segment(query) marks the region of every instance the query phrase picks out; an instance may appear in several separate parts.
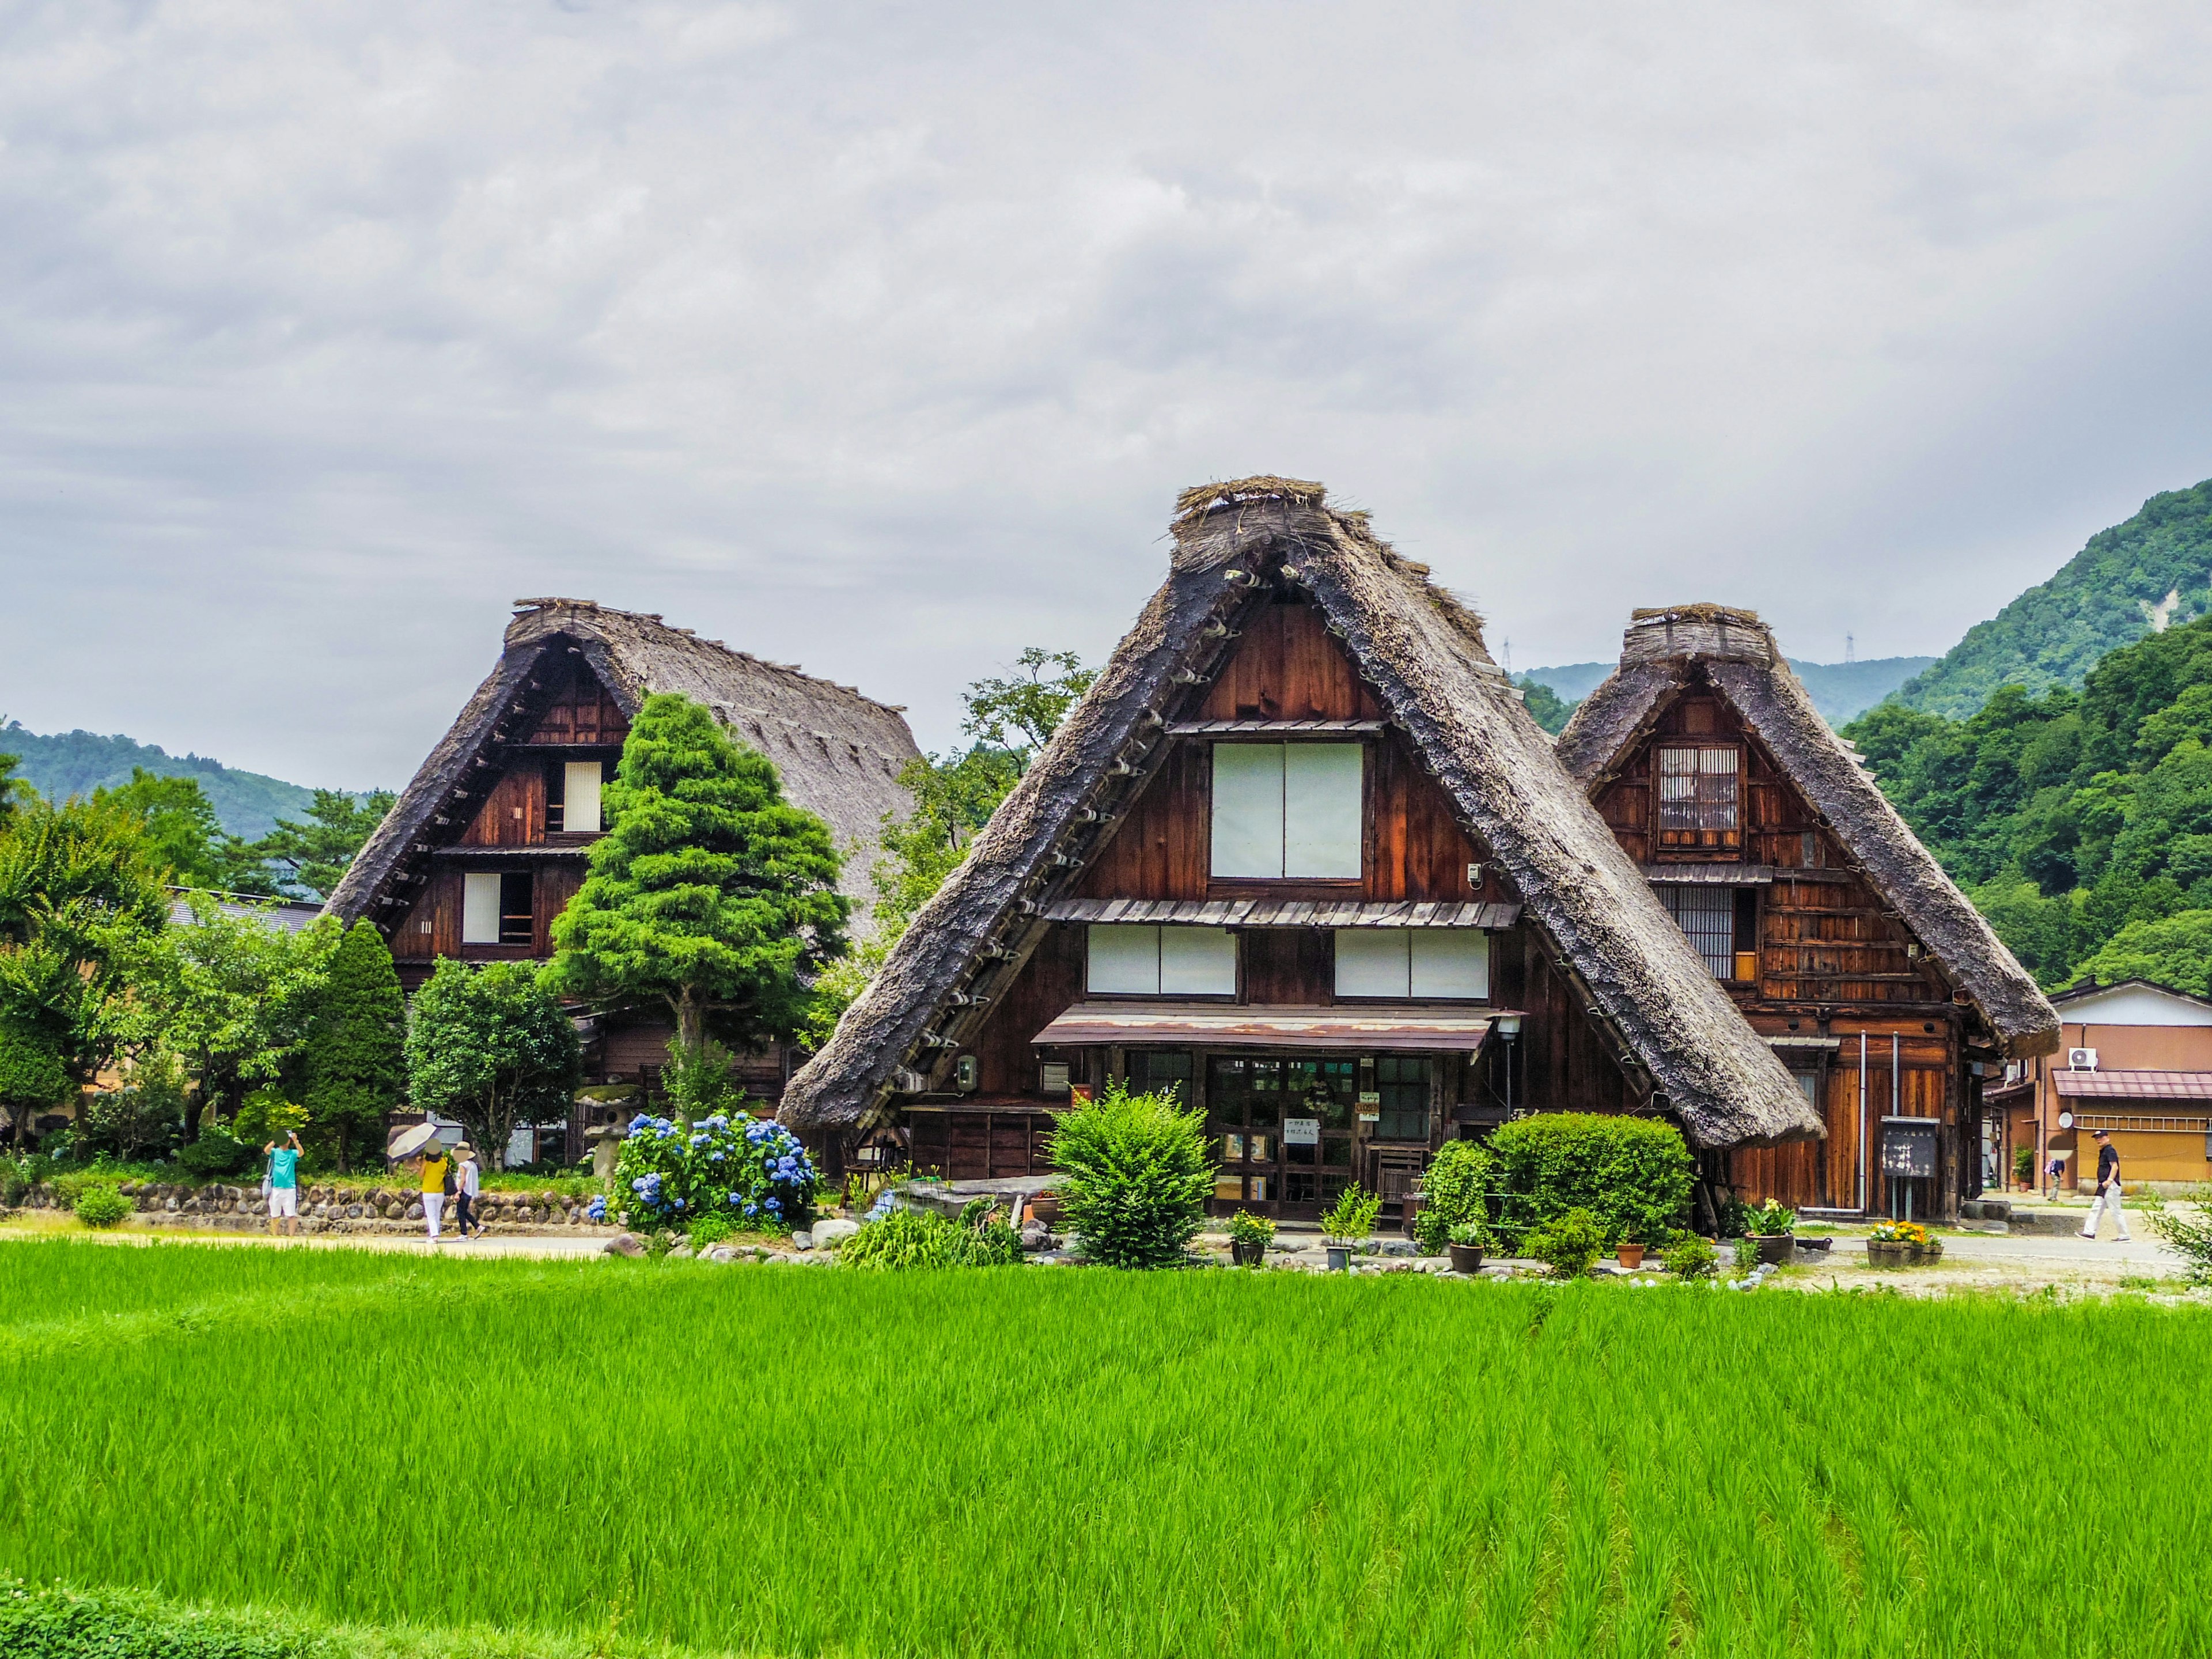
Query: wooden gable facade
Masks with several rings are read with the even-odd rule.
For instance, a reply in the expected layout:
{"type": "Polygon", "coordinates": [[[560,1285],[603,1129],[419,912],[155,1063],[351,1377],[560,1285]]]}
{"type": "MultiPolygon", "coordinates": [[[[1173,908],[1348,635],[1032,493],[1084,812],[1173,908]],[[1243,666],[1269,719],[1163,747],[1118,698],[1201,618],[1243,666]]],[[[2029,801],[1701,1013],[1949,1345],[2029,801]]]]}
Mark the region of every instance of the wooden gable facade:
{"type": "MultiPolygon", "coordinates": [[[[1560,739],[1570,763],[1589,783],[1594,805],[1747,1022],[1777,1052],[1825,1122],[1825,1138],[1734,1152],[1727,1178],[1746,1200],[1777,1199],[1796,1208],[1848,1214],[1948,1215],[1981,1188],[1982,1078],[1999,1073],[2005,1046],[1983,1008],[1877,880],[1848,813],[1826,811],[1809,794],[1806,745],[1814,745],[1830,787],[1839,775],[1871,792],[1848,750],[1798,702],[1803,695],[1754,616],[1731,611],[1737,630],[1725,641],[1698,632],[1693,648],[1670,654],[1649,637],[1671,613],[1657,613],[1632,629],[1621,673],[1591,696],[1589,720],[1560,739]],[[1794,717],[1786,728],[1743,690],[1753,670],[1761,690],[1794,717]],[[1606,726],[1611,703],[1634,703],[1597,750],[1589,729],[1606,726]]],[[[1914,842],[1927,878],[1948,884],[1914,842]]],[[[1963,948],[2003,954],[1992,936],[1963,948]]]]}

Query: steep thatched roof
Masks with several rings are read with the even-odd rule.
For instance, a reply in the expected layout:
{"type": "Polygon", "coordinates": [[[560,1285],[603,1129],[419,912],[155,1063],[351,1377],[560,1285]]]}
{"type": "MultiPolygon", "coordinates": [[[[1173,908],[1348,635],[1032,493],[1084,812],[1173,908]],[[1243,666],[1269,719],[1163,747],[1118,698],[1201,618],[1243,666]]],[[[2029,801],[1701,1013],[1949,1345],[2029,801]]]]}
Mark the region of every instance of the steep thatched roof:
{"type": "MultiPolygon", "coordinates": [[[[868,872],[884,812],[904,813],[912,805],[896,775],[919,752],[900,710],[834,684],[666,625],[659,617],[614,610],[583,599],[524,599],[506,630],[503,653],[350,867],[327,908],[349,922],[363,915],[389,921],[413,897],[426,854],[458,831],[436,828],[440,817],[465,824],[482,795],[477,779],[494,777],[504,747],[527,740],[551,685],[565,679],[568,652],[578,652],[629,718],[653,693],[678,692],[710,707],[734,738],[775,763],[787,799],[824,818],[848,854],[840,888],[857,902],[869,895],[868,872]]],[[[856,902],[854,929],[865,933],[866,918],[856,902]]]]}
{"type": "Polygon", "coordinates": [[[1646,1079],[1698,1144],[1716,1146],[1820,1133],[1820,1125],[1783,1067],[1747,1028],[1570,778],[1484,647],[1479,618],[1370,533],[1364,515],[1328,508],[1319,484],[1256,477],[1185,492],[1177,503],[1170,573],[1085,697],[915,923],[825,1048],[787,1086],[781,1112],[794,1125],[847,1126],[871,1120],[890,1097],[895,1072],[930,1069],[976,1016],[976,1001],[1018,964],[1045,925],[1044,905],[1079,867],[1167,748],[1165,722],[1189,689],[1212,681],[1241,613],[1283,582],[1311,599],[1476,835],[1500,862],[1560,965],[1578,984],[1632,1078],[1646,1079]]]}
{"type": "Polygon", "coordinates": [[[1584,701],[1557,741],[1565,769],[1595,796],[1680,690],[1702,678],[1733,707],[1837,836],[1845,853],[1928,950],[1949,982],[1972,1000],[2009,1056],[2049,1053],[2058,1043],[2057,1015],[2030,977],[1922,844],[1864,769],[1854,750],[1829,728],[1757,614],[1714,605],[1634,611],[1617,672],[1584,701]]]}

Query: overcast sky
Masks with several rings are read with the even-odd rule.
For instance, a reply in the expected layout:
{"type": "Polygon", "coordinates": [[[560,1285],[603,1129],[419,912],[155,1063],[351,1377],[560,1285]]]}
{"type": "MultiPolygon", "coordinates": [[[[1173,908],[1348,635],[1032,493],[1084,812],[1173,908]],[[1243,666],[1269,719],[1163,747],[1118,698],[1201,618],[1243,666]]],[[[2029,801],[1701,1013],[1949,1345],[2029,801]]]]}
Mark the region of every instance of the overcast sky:
{"type": "Polygon", "coordinates": [[[0,4],[0,707],[37,731],[88,726],[319,785],[400,784],[494,660],[513,597],[564,593],[641,610],[904,704],[925,746],[956,739],[960,686],[1034,643],[1103,655],[1164,572],[1163,526],[1179,486],[1263,471],[1317,478],[1478,605],[1517,667],[1611,656],[1630,606],[1705,598],[1757,606],[1802,659],[1937,652],[2151,494],[2212,473],[2212,14],[2201,4],[1576,5],[822,4],[15,3],[0,4]]]}

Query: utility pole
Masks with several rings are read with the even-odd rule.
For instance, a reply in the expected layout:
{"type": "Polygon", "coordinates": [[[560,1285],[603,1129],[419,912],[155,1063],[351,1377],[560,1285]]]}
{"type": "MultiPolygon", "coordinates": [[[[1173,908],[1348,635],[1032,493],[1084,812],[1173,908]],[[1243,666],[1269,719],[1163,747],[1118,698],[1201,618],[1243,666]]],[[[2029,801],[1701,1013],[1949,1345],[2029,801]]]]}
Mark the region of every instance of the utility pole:
{"type": "Polygon", "coordinates": [[[1850,665],[1855,662],[1855,640],[1854,635],[1847,632],[1844,663],[1850,665]]]}

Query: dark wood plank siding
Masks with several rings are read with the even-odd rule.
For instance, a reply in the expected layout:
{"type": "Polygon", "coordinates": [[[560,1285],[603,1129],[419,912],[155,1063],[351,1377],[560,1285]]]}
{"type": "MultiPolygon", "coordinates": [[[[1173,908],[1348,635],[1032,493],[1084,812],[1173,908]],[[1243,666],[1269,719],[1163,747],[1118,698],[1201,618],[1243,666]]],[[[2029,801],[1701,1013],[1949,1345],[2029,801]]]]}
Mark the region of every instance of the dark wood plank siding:
{"type": "Polygon", "coordinates": [[[1380,719],[1384,712],[1341,648],[1329,635],[1319,612],[1304,602],[1288,601],[1267,605],[1249,613],[1242,638],[1225,668],[1210,689],[1194,717],[1212,720],[1380,719]]]}
{"type": "Polygon", "coordinates": [[[1081,926],[1054,925],[1003,994],[993,1005],[965,1050],[977,1057],[980,1091],[989,1094],[1035,1095],[1040,1086],[1033,1043],[1035,1035],[1079,997],[1085,967],[1085,933],[1081,926]]]}
{"type": "Polygon", "coordinates": [[[499,780],[459,841],[459,845],[476,847],[521,847],[544,842],[545,775],[544,761],[531,757],[514,764],[499,780]]]}
{"type": "Polygon", "coordinates": [[[572,659],[566,678],[552,688],[547,706],[529,740],[532,744],[620,744],[628,735],[628,721],[612,696],[580,658],[572,659]]]}

